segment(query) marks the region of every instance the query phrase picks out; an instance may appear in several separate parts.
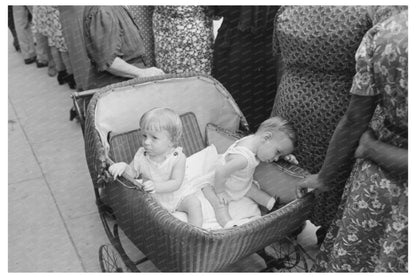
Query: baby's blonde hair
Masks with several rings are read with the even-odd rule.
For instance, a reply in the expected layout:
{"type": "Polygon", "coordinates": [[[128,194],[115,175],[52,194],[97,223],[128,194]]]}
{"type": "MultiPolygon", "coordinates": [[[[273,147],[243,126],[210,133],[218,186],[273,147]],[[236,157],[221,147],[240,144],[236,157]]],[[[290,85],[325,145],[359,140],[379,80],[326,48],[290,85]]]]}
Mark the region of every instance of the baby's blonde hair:
{"type": "Polygon", "coordinates": [[[262,122],[260,126],[258,128],[256,132],[256,134],[260,134],[260,133],[269,131],[270,132],[274,135],[278,132],[284,132],[289,138],[292,142],[294,147],[296,144],[297,139],[296,134],[293,128],[288,121],[284,119],[279,116],[274,116],[262,122]]]}
{"type": "Polygon", "coordinates": [[[170,139],[175,146],[177,146],[182,135],[182,124],[181,120],[179,116],[176,112],[171,109],[167,108],[153,108],[142,115],[139,124],[141,130],[156,131],[166,131],[170,137],[170,139]]]}

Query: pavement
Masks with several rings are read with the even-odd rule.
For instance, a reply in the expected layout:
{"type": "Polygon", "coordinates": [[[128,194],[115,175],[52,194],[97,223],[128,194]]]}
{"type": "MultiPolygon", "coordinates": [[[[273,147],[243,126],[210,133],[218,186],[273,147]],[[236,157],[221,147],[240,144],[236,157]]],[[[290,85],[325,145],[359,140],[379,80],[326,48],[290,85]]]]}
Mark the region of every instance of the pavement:
{"type": "MultiPolygon", "coordinates": [[[[66,85],[59,85],[55,77],[48,77],[46,68],[37,68],[36,64],[24,65],[22,55],[14,50],[9,33],[8,50],[8,272],[100,272],[98,252],[100,246],[109,243],[97,211],[92,185],[86,162],[84,150],[84,142],[80,126],[76,121],[69,121],[69,110],[72,105],[70,96],[73,91],[66,85]]],[[[263,261],[256,255],[252,255],[223,270],[234,272],[246,272],[257,271],[264,267],[263,261]]],[[[314,233],[317,228],[308,222],[303,232],[299,235],[298,240],[312,258],[317,253],[316,240],[314,233]]],[[[137,249],[121,233],[122,241],[126,246],[127,252],[133,259],[144,257],[142,253],[137,249]]],[[[145,272],[158,272],[152,263],[147,263],[139,268],[145,272]]]]}

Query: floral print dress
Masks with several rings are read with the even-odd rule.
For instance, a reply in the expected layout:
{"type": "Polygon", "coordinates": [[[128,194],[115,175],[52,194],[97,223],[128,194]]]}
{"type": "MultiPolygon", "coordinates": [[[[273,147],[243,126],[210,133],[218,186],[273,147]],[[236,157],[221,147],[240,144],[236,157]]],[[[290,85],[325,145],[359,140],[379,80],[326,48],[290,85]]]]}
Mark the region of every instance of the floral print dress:
{"type": "MultiPolygon", "coordinates": [[[[321,248],[321,252],[317,257],[316,270],[344,272],[348,271],[361,272],[404,272],[408,270],[408,187],[407,176],[401,176],[384,170],[370,160],[358,159],[347,182],[336,219],[330,228],[321,248]]],[[[351,93],[364,96],[379,96],[381,100],[379,105],[384,119],[375,131],[378,140],[404,149],[408,148],[407,130],[408,126],[408,88],[407,84],[408,76],[408,18],[407,10],[373,27],[365,36],[356,54],[357,66],[357,73],[354,79],[351,93]]]]}
{"type": "Polygon", "coordinates": [[[60,18],[60,14],[58,9],[52,6],[33,6],[33,23],[35,32],[39,32],[43,35],[48,37],[48,45],[52,47],[56,47],[60,52],[67,52],[68,50],[63,34],[62,30],[62,26],[60,18]]]}
{"type": "Polygon", "coordinates": [[[213,50],[213,25],[212,18],[208,15],[207,8],[199,6],[156,6],[153,15],[153,27],[155,43],[155,52],[156,66],[161,69],[166,73],[178,73],[193,72],[211,74],[213,50]]]}

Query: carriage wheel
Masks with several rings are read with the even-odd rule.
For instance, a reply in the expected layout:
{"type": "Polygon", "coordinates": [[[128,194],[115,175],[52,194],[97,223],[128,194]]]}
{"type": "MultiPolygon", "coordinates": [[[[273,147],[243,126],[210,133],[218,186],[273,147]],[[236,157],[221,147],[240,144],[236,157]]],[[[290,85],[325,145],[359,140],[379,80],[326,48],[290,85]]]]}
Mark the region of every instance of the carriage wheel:
{"type": "Polygon", "coordinates": [[[99,259],[100,265],[102,272],[125,272],[126,268],[120,255],[119,254],[112,245],[102,245],[99,249],[99,259]]]}
{"type": "Polygon", "coordinates": [[[302,249],[298,246],[297,242],[289,238],[285,238],[280,241],[266,247],[265,250],[266,256],[271,259],[266,261],[267,266],[271,271],[286,272],[308,272],[308,267],[306,259],[302,249]]]}

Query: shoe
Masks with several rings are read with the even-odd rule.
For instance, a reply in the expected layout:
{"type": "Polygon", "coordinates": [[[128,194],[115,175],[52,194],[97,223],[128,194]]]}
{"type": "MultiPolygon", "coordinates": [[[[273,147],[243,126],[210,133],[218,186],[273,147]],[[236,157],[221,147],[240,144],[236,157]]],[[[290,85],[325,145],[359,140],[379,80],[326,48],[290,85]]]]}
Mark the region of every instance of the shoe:
{"type": "Polygon", "coordinates": [[[48,75],[51,77],[55,76],[57,73],[56,68],[54,67],[49,67],[48,70],[48,75]]]}
{"type": "Polygon", "coordinates": [[[70,115],[69,120],[71,121],[77,117],[77,115],[76,111],[74,107],[72,107],[69,112],[70,115]]]}
{"type": "Polygon", "coordinates": [[[58,73],[57,80],[59,84],[60,85],[64,85],[62,84],[66,83],[66,78],[68,74],[67,74],[66,70],[62,70],[64,71],[59,71],[58,73]]]}
{"type": "Polygon", "coordinates": [[[76,89],[76,83],[74,79],[74,75],[72,74],[68,75],[65,78],[65,80],[68,84],[71,89],[76,89]]]}
{"type": "Polygon", "coordinates": [[[42,68],[48,66],[48,62],[39,62],[37,59],[36,62],[37,68],[42,68]]]}
{"type": "Polygon", "coordinates": [[[31,57],[33,58],[24,59],[24,62],[26,65],[34,63],[36,61],[36,57],[31,57]]]}
{"type": "Polygon", "coordinates": [[[19,43],[15,40],[13,43],[13,45],[16,51],[19,52],[20,52],[20,47],[19,43]]]}

